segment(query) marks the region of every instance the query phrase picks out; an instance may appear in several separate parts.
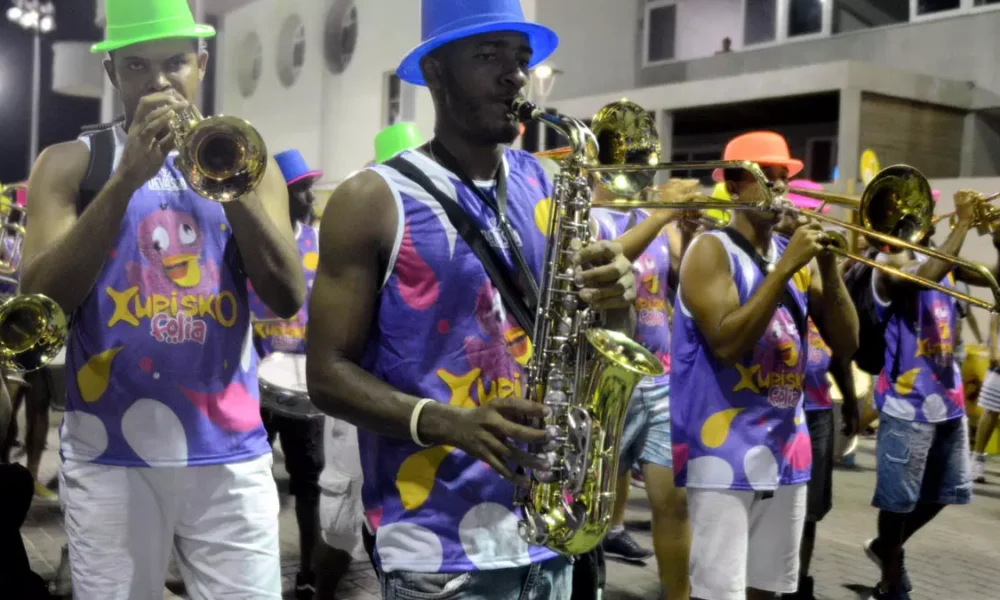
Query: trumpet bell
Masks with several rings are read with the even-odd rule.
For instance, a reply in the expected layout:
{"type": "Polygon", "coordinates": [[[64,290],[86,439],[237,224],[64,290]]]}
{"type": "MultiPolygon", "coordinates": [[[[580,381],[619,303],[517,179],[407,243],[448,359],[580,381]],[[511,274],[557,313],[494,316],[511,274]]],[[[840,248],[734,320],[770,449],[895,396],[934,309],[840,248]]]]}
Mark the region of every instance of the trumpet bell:
{"type": "Polygon", "coordinates": [[[194,109],[178,116],[174,123],[178,144],[179,155],[174,164],[182,173],[190,188],[203,197],[219,202],[228,202],[238,199],[256,188],[263,178],[267,165],[267,148],[262,136],[247,121],[231,116],[213,116],[204,118],[194,109]]]}
{"type": "Polygon", "coordinates": [[[661,146],[658,133],[651,114],[633,102],[622,100],[604,106],[593,118],[591,128],[599,144],[598,159],[601,165],[638,165],[649,164],[652,168],[648,171],[617,172],[611,171],[596,172],[601,184],[619,196],[630,198],[648,188],[653,182],[656,175],[656,165],[660,163],[661,146]]]}
{"type": "MultiPolygon", "coordinates": [[[[861,197],[859,211],[863,227],[918,245],[931,230],[934,204],[932,192],[929,182],[918,170],[906,165],[894,165],[880,171],[866,187],[861,197]]],[[[874,245],[885,247],[885,244],[870,240],[874,245]]]]}
{"type": "Polygon", "coordinates": [[[64,344],[67,336],[67,321],[63,311],[55,301],[43,295],[21,295],[12,297],[0,304],[0,367],[7,371],[31,372],[42,368],[58,355],[64,344]]]}

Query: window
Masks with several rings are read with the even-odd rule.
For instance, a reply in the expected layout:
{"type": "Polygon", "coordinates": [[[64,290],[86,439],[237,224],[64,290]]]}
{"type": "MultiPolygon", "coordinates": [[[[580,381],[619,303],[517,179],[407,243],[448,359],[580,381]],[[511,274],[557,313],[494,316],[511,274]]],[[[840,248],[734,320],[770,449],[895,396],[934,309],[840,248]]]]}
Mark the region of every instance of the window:
{"type": "Polygon", "coordinates": [[[909,18],[909,0],[835,0],[833,7],[832,33],[845,33],[870,28],[879,27],[908,22],[909,18]]]}
{"type": "Polygon", "coordinates": [[[749,45],[774,41],[776,37],[777,0],[745,0],[744,37],[744,45],[749,45]]]}
{"type": "Polygon", "coordinates": [[[1000,0],[974,0],[974,6],[978,7],[981,6],[986,6],[991,5],[1000,4],[1000,0]]]}
{"type": "Polygon", "coordinates": [[[653,63],[672,60],[675,56],[677,16],[677,5],[671,1],[659,0],[647,3],[644,23],[645,49],[645,63],[653,63]]]}
{"type": "MultiPolygon", "coordinates": [[[[699,162],[716,161],[721,159],[723,152],[722,148],[705,148],[696,150],[678,150],[673,152],[671,156],[671,162],[699,162]]],[[[713,186],[715,183],[712,177],[712,173],[713,169],[694,169],[692,170],[675,170],[671,172],[671,177],[676,178],[692,178],[697,179],[705,186],[713,186]]]]}
{"type": "Polygon", "coordinates": [[[837,160],[837,144],[835,138],[812,138],[807,141],[805,174],[811,181],[820,182],[828,182],[833,181],[833,173],[837,160]]]}
{"type": "Polygon", "coordinates": [[[396,76],[395,72],[390,72],[385,74],[384,89],[384,104],[383,127],[395,124],[401,120],[402,114],[402,105],[401,80],[396,76]]]}
{"type": "Polygon", "coordinates": [[[822,33],[824,3],[823,0],[789,0],[789,8],[787,28],[787,36],[791,37],[822,33]]]}
{"type": "Polygon", "coordinates": [[[961,4],[961,0],[916,0],[916,15],[925,15],[958,9],[961,4]]]}

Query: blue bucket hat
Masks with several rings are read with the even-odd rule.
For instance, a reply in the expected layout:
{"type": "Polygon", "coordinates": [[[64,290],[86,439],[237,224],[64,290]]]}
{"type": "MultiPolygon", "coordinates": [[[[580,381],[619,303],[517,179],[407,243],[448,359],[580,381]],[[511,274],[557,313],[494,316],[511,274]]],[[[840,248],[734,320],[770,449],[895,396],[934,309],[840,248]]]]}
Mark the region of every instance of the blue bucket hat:
{"type": "Polygon", "coordinates": [[[454,41],[486,33],[511,31],[526,34],[533,53],[529,68],[541,63],[555,51],[558,45],[558,36],[554,31],[542,25],[526,21],[519,0],[423,0],[421,5],[422,25],[422,43],[410,52],[402,61],[396,75],[402,80],[414,85],[426,85],[420,66],[422,59],[433,50],[454,41]]]}

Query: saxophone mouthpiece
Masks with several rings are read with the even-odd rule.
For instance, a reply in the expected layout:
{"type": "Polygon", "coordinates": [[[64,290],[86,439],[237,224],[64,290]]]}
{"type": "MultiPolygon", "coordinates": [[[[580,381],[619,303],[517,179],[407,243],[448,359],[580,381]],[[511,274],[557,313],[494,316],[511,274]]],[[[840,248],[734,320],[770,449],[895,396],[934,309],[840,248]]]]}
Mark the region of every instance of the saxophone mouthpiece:
{"type": "Polygon", "coordinates": [[[511,112],[519,122],[527,122],[536,119],[542,112],[537,106],[522,97],[518,97],[513,100],[511,104],[511,112]]]}

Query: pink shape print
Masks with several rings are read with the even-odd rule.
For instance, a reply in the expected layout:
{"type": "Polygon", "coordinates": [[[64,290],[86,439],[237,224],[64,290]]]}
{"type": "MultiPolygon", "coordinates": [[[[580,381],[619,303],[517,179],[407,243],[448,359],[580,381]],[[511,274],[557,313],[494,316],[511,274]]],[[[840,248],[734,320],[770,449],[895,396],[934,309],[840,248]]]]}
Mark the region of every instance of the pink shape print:
{"type": "Polygon", "coordinates": [[[417,310],[425,310],[431,307],[437,300],[439,293],[439,284],[432,270],[419,255],[410,236],[409,227],[407,223],[398,254],[395,271],[397,275],[399,292],[405,303],[410,307],[417,310]]]}
{"type": "Polygon", "coordinates": [[[673,470],[675,474],[681,472],[685,467],[689,457],[689,448],[687,443],[677,443],[672,445],[672,454],[673,470]]]}
{"type": "Polygon", "coordinates": [[[145,372],[151,372],[153,367],[153,362],[151,358],[147,356],[148,357],[142,357],[139,362],[140,369],[145,372]]]}
{"type": "Polygon", "coordinates": [[[811,443],[808,434],[800,431],[793,438],[782,450],[782,454],[790,463],[793,469],[797,471],[801,471],[806,469],[811,465],[812,457],[811,443]]]}
{"type": "Polygon", "coordinates": [[[450,323],[446,320],[440,320],[437,325],[437,329],[439,333],[443,335],[448,333],[450,330],[450,323]]]}
{"type": "Polygon", "coordinates": [[[219,393],[208,393],[198,392],[178,386],[185,395],[212,423],[229,431],[242,432],[250,431],[261,425],[260,409],[258,400],[251,395],[245,386],[240,383],[232,383],[219,393]]]}
{"type": "Polygon", "coordinates": [[[375,531],[379,528],[382,516],[383,510],[381,506],[366,511],[366,517],[370,526],[373,531],[375,531]]]}
{"type": "Polygon", "coordinates": [[[959,381],[955,389],[947,391],[947,396],[956,406],[964,408],[965,407],[965,403],[964,382],[959,381]]]}
{"type": "Polygon", "coordinates": [[[875,390],[880,394],[885,394],[888,390],[890,386],[887,375],[886,375],[885,371],[882,371],[879,376],[876,382],[875,386],[875,390]]]}

